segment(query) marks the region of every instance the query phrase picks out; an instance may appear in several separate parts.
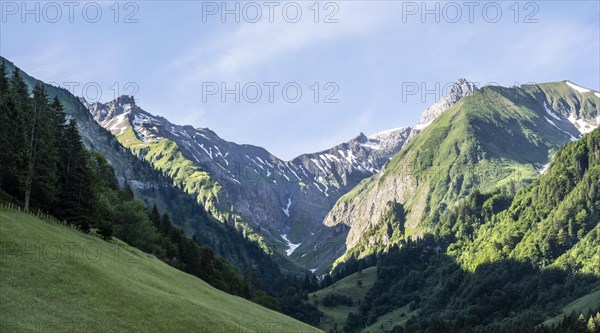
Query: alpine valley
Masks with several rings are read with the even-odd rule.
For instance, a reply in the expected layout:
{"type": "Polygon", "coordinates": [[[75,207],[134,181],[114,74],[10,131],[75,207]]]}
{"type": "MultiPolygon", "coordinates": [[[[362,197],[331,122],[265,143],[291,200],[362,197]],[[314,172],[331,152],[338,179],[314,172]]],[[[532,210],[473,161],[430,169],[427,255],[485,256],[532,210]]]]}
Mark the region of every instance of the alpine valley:
{"type": "Polygon", "coordinates": [[[197,330],[212,317],[210,331],[240,328],[258,332],[270,331],[263,326],[245,325],[252,320],[276,323],[275,331],[378,332],[600,332],[600,93],[568,81],[512,86],[478,86],[460,78],[439,101],[423,112],[419,123],[368,135],[362,134],[329,149],[283,161],[262,147],[228,141],[209,129],[175,124],[138,106],[135,96],[121,96],[111,101],[93,103],[30,76],[0,56],[2,62],[0,200],[1,255],[0,310],[11,318],[0,325],[9,331],[34,327],[58,327],[77,317],[76,332],[91,322],[110,331],[164,331],[177,326],[183,331],[197,330]],[[105,251],[123,249],[136,263],[57,256],[57,260],[20,266],[20,249],[36,242],[51,244],[53,239],[73,243],[92,242],[105,251]],[[127,311],[139,320],[135,325],[118,316],[118,311],[127,311]],[[116,302],[115,285],[131,302],[116,302]],[[55,276],[57,269],[68,273],[66,280],[55,276]],[[76,313],[69,318],[56,309],[76,313]],[[35,302],[35,314],[28,312],[35,302]]]}

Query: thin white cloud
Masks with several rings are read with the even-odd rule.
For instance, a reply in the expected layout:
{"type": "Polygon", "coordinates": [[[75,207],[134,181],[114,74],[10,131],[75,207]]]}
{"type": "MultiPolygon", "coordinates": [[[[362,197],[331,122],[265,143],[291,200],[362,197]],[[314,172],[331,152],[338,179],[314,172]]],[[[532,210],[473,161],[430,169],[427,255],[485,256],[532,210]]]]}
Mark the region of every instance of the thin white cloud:
{"type": "Polygon", "coordinates": [[[317,45],[353,36],[377,29],[385,20],[381,19],[386,15],[383,7],[364,2],[340,4],[339,23],[314,23],[313,19],[304,18],[296,23],[288,23],[282,20],[272,23],[266,21],[242,24],[236,29],[222,32],[206,45],[197,46],[169,63],[166,70],[184,70],[180,79],[187,84],[191,81],[199,80],[224,80],[239,77],[244,74],[251,73],[262,66],[266,66],[287,56],[292,56],[300,50],[317,45]]]}

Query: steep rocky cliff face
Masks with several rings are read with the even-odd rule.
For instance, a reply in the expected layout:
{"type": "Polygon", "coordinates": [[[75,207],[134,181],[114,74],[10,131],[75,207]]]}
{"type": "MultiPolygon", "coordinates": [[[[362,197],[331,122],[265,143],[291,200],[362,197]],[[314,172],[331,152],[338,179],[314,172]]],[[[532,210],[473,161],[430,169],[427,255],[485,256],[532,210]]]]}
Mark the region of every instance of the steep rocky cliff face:
{"type": "Polygon", "coordinates": [[[175,184],[191,194],[215,216],[223,221],[243,224],[248,233],[291,254],[290,250],[322,230],[321,221],[339,197],[355,186],[361,180],[378,172],[391,156],[397,153],[414,132],[409,127],[382,132],[369,137],[363,134],[345,143],[321,152],[302,155],[290,161],[283,161],[261,147],[238,144],[224,140],[210,129],[176,125],[161,117],[155,116],[139,108],[131,96],[122,96],[106,104],[96,103],[86,105],[93,118],[140,158],[148,161],[157,169],[169,176],[175,184]]]}

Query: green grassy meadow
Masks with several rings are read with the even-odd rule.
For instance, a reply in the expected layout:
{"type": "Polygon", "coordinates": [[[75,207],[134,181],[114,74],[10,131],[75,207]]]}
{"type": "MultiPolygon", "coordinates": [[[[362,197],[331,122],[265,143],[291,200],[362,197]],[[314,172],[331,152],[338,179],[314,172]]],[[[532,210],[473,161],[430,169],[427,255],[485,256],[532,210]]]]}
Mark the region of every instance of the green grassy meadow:
{"type": "Polygon", "coordinates": [[[107,242],[93,235],[87,235],[63,225],[42,220],[21,212],[0,210],[0,332],[257,332],[319,332],[319,330],[279,313],[265,308],[241,298],[224,293],[212,287],[200,279],[171,267],[152,256],[131,247],[117,239],[107,242]]]}
{"type": "Polygon", "coordinates": [[[340,280],[328,287],[309,294],[309,302],[313,302],[318,301],[318,309],[323,312],[320,327],[325,331],[334,328],[335,323],[339,329],[343,328],[345,322],[347,317],[350,312],[359,313],[359,300],[363,298],[375,282],[376,278],[376,267],[369,267],[361,272],[354,273],[340,280]],[[338,293],[352,297],[354,302],[353,306],[338,305],[330,308],[322,305],[322,298],[331,293],[338,293]],[[357,284],[359,280],[362,281],[362,286],[358,287],[357,284]]]}

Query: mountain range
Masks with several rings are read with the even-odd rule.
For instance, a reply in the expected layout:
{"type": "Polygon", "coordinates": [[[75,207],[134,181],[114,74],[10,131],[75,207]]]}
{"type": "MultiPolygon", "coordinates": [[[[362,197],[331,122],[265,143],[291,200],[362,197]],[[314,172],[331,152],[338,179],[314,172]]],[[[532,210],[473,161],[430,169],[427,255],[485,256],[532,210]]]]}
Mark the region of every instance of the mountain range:
{"type": "MultiPolygon", "coordinates": [[[[261,147],[227,141],[209,129],[175,124],[163,117],[154,115],[140,108],[133,96],[122,96],[106,103],[89,103],[62,89],[47,85],[49,91],[61,97],[69,114],[76,118],[86,145],[105,154],[115,169],[120,180],[126,182],[148,202],[157,202],[161,208],[174,212],[172,199],[165,197],[165,188],[189,203],[192,196],[198,207],[222,223],[201,223],[182,214],[175,215],[188,232],[198,232],[200,238],[240,267],[252,266],[253,258],[232,254],[241,252],[215,234],[232,234],[219,229],[230,226],[268,255],[275,255],[275,261],[287,269],[296,270],[303,268],[326,274],[332,263],[359,244],[367,249],[361,255],[387,247],[402,238],[417,237],[434,224],[446,208],[477,188],[486,189],[515,178],[532,179],[545,168],[553,151],[570,140],[574,140],[598,126],[598,93],[568,81],[508,88],[489,86],[478,88],[466,79],[459,79],[440,100],[423,112],[418,124],[384,131],[367,136],[361,133],[357,137],[321,152],[303,154],[288,161],[280,159],[261,147]],[[398,203],[406,213],[402,236],[363,236],[367,234],[386,234],[376,229],[383,216],[398,203]],[[436,152],[438,147],[448,148],[441,155],[436,152]],[[498,145],[503,140],[509,144],[498,145]]],[[[25,75],[31,85],[38,81],[25,75]]]]}
{"type": "MultiPolygon", "coordinates": [[[[173,223],[184,228],[188,234],[193,234],[200,243],[209,245],[217,253],[242,270],[252,267],[256,267],[262,279],[269,281],[276,280],[281,273],[279,268],[295,272],[301,272],[300,268],[276,253],[269,253],[260,248],[256,243],[251,241],[232,226],[221,222],[207,214],[206,210],[195,202],[194,198],[175,185],[171,179],[154,168],[148,163],[137,158],[106,130],[96,123],[84,104],[67,90],[43,82],[32,77],[20,70],[21,75],[31,90],[38,83],[43,85],[50,97],[57,96],[62,103],[67,117],[75,120],[84,145],[90,149],[102,153],[113,168],[120,183],[129,185],[136,196],[148,205],[156,204],[162,212],[167,212],[172,218],[173,223]]],[[[0,57],[0,61],[5,63],[9,74],[18,69],[14,64],[4,58],[0,57]]]]}
{"type": "MultiPolygon", "coordinates": [[[[31,163],[27,175],[33,175],[40,199],[47,184],[68,184],[72,174],[47,171],[71,160],[67,150],[42,145],[47,161],[35,161],[38,137],[26,135],[39,131],[55,142],[79,148],[81,165],[89,168],[90,179],[80,176],[80,189],[88,185],[101,214],[87,208],[93,228],[79,228],[95,241],[112,246],[124,240],[150,252],[176,269],[187,270],[227,291],[220,276],[233,277],[239,288],[229,291],[328,331],[443,332],[571,332],[562,328],[585,324],[592,333],[600,323],[599,305],[588,301],[597,295],[600,204],[598,181],[599,174],[600,93],[568,81],[508,86],[479,86],[460,78],[441,99],[424,112],[416,126],[391,129],[367,136],[363,134],[326,150],[283,161],[262,147],[228,141],[209,129],[177,124],[140,108],[134,96],[122,96],[105,103],[92,103],[31,77],[1,57],[11,80],[2,79],[2,100],[4,128],[17,127],[25,148],[11,148],[11,154],[31,163]],[[579,319],[556,317],[573,302],[589,305],[590,310],[579,319]],[[563,323],[554,331],[545,328],[547,318],[563,323]],[[121,240],[110,240],[110,235],[113,225],[121,240]],[[60,108],[64,108],[70,127],[65,127],[60,108]],[[50,119],[48,126],[38,124],[35,118],[50,119]],[[95,153],[87,156],[82,144],[95,153]],[[215,261],[211,251],[223,257],[215,261]]],[[[21,242],[32,241],[25,230],[35,230],[41,221],[5,207],[12,222],[1,225],[18,233],[21,242]],[[30,220],[20,232],[18,220],[30,220]]],[[[19,186],[0,191],[0,199],[14,208],[27,188],[18,171],[11,173],[2,173],[19,186]]],[[[75,203],[61,185],[58,199],[46,200],[49,205],[67,206],[75,203]]],[[[157,261],[146,261],[147,267],[157,266],[157,261]]],[[[14,169],[8,157],[1,161],[14,169]]],[[[68,237],[80,240],[74,230],[68,237]]],[[[97,269],[88,262],[85,269],[97,269]]],[[[26,268],[18,274],[30,275],[26,268]]]]}
{"type": "Polygon", "coordinates": [[[421,123],[414,127],[403,127],[380,132],[367,136],[361,133],[355,138],[324,151],[301,155],[289,161],[281,160],[261,147],[230,142],[221,138],[210,129],[176,125],[162,117],[153,115],[140,108],[132,96],[122,96],[107,103],[89,103],[82,101],[98,124],[111,132],[117,140],[141,159],[148,161],[156,168],[173,179],[174,183],[188,193],[196,196],[199,203],[221,221],[231,221],[265,247],[271,246],[284,252],[303,266],[315,270],[334,259],[340,249],[330,249],[327,244],[346,232],[345,226],[329,228],[322,223],[326,215],[340,197],[365,179],[381,171],[383,167],[405,144],[431,121],[463,97],[471,94],[476,88],[474,84],[462,79],[453,84],[448,95],[425,112],[421,123]]]}
{"type": "MultiPolygon", "coordinates": [[[[196,197],[198,202],[219,220],[236,225],[265,248],[272,247],[312,271],[325,272],[333,261],[357,244],[389,207],[388,202],[399,202],[413,213],[407,214],[407,227],[415,231],[403,236],[418,236],[425,229],[417,225],[435,224],[435,219],[423,223],[423,211],[443,212],[437,205],[447,206],[482,185],[500,183],[514,177],[534,179],[537,169],[543,169],[553,151],[566,142],[575,139],[597,127],[599,122],[596,113],[598,94],[568,81],[557,83],[507,88],[486,86],[480,89],[466,79],[460,79],[451,86],[449,93],[425,111],[417,125],[388,130],[367,136],[362,133],[353,139],[321,152],[304,154],[288,161],[281,160],[261,147],[225,141],[210,129],[176,125],[159,116],[155,116],[138,107],[133,96],[123,96],[107,103],[83,103],[96,121],[139,158],[148,162],[173,180],[175,184],[196,197]],[[424,172],[428,177],[439,178],[464,164],[490,167],[504,170],[501,176],[496,173],[469,180],[470,174],[452,175],[457,183],[448,194],[440,181],[436,186],[442,190],[438,198],[431,198],[432,183],[425,181],[388,177],[389,174],[412,174],[414,163],[421,163],[418,156],[399,158],[397,153],[422,131],[444,136],[429,135],[425,147],[409,149],[423,153],[431,151],[445,139],[451,138],[452,127],[456,132],[474,128],[485,139],[480,142],[463,137],[446,145],[466,148],[443,158],[444,171],[439,167],[441,160],[428,162],[435,170],[421,165],[419,172],[424,172]],[[528,134],[518,151],[497,151],[496,139],[515,141],[514,135],[518,130],[528,134]],[[435,122],[449,109],[460,110],[458,117],[445,116],[442,127],[435,122]],[[375,183],[374,198],[363,195],[363,189],[375,183]],[[507,118],[521,118],[517,124],[495,119],[501,113],[507,118]],[[486,117],[470,117],[479,114],[483,109],[489,113],[486,117]],[[495,126],[488,132],[482,129],[485,124],[495,126]],[[498,104],[507,106],[498,111],[498,104]],[[511,128],[508,132],[496,128],[511,128]],[[388,183],[380,182],[385,177],[388,183]]],[[[384,247],[392,243],[384,238],[370,240],[384,247]]]]}

